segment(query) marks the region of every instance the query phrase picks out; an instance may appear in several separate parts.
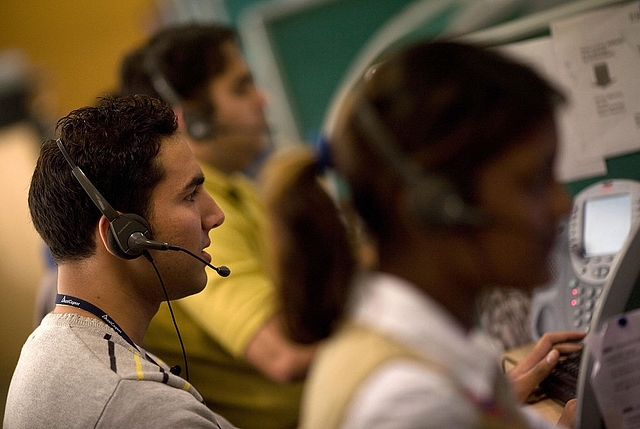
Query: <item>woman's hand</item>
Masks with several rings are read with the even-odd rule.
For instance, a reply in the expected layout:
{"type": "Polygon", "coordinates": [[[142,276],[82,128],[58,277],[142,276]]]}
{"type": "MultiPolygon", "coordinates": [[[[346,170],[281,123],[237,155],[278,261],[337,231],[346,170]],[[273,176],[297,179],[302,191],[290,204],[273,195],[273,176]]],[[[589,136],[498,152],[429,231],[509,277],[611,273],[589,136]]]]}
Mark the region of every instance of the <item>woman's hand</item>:
{"type": "Polygon", "coordinates": [[[567,428],[571,429],[574,428],[575,422],[575,416],[577,408],[577,399],[571,399],[566,403],[561,416],[557,424],[558,427],[567,428]]]}
{"type": "Polygon", "coordinates": [[[522,404],[539,384],[543,380],[550,374],[560,358],[560,355],[575,352],[581,350],[582,346],[580,342],[587,334],[580,331],[560,331],[545,333],[536,344],[532,351],[511,370],[508,373],[518,399],[522,404]]]}

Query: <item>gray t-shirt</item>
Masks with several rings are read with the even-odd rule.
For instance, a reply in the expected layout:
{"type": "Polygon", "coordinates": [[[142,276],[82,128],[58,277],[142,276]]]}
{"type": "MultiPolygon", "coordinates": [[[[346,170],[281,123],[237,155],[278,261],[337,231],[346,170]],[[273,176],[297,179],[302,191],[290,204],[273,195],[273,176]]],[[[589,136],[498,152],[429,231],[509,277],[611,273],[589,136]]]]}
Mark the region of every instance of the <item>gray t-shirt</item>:
{"type": "Polygon", "coordinates": [[[209,410],[202,402],[202,397],[187,381],[169,372],[167,366],[161,362],[162,367],[142,355],[102,321],[72,314],[48,314],[24,345],[10,385],[4,419],[4,429],[65,428],[218,428],[223,429],[234,428],[229,422],[209,410]]]}

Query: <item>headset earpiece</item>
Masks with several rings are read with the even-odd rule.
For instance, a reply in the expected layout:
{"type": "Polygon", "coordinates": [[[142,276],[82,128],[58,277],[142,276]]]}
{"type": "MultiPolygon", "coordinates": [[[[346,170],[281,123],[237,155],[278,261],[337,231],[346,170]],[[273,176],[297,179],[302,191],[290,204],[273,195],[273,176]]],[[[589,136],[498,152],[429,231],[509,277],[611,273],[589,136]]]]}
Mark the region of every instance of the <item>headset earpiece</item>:
{"type": "Polygon", "coordinates": [[[211,139],[214,137],[214,125],[210,114],[201,110],[187,108],[182,104],[182,112],[186,130],[189,136],[194,140],[199,141],[211,139]]]}
{"type": "Polygon", "coordinates": [[[465,203],[450,181],[438,175],[426,175],[408,184],[410,188],[408,205],[410,213],[423,225],[432,226],[456,227],[465,226],[484,226],[487,218],[480,210],[465,203]]]}
{"type": "Polygon", "coordinates": [[[136,214],[129,213],[119,215],[114,221],[110,222],[110,227],[107,234],[107,245],[112,254],[123,259],[134,259],[142,255],[145,249],[130,243],[130,240],[133,234],[140,233],[150,239],[150,230],[148,222],[142,217],[136,214]]]}

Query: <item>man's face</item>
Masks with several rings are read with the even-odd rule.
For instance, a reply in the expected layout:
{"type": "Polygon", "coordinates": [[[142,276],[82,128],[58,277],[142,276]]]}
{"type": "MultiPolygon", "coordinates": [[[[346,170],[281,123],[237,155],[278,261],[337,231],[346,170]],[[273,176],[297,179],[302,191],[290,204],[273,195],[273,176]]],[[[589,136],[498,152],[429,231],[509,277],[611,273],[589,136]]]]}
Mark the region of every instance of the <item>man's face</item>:
{"type": "MultiPolygon", "coordinates": [[[[224,213],[202,186],[204,178],[200,167],[189,147],[182,138],[173,137],[163,141],[157,160],[164,168],[165,177],[152,192],[150,201],[151,207],[150,223],[154,239],[184,248],[210,262],[211,258],[204,250],[210,243],[208,235],[211,229],[220,225],[224,220],[224,213]]],[[[178,299],[199,292],[204,288],[207,278],[203,263],[182,252],[154,252],[154,258],[160,268],[170,299],[178,299]]]]}
{"type": "Polygon", "coordinates": [[[268,129],[264,111],[266,100],[264,93],[258,88],[238,46],[232,42],[227,42],[223,47],[227,62],[225,71],[212,80],[209,86],[210,98],[215,109],[213,121],[216,126],[216,131],[214,145],[219,161],[218,167],[224,170],[233,171],[245,169],[260,153],[266,149],[268,142],[268,129]]]}

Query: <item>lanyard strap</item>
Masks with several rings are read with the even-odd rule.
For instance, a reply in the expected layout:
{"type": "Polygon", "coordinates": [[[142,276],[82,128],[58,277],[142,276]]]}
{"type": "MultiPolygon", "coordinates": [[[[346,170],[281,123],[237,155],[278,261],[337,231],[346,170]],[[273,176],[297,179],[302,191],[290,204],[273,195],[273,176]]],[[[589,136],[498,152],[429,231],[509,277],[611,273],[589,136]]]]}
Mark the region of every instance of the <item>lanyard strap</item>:
{"type": "Polygon", "coordinates": [[[141,354],[142,354],[136,345],[118,324],[105,312],[98,307],[90,303],[79,298],[68,295],[57,294],[56,297],[55,304],[77,308],[90,312],[108,325],[113,329],[128,343],[141,354]]]}

